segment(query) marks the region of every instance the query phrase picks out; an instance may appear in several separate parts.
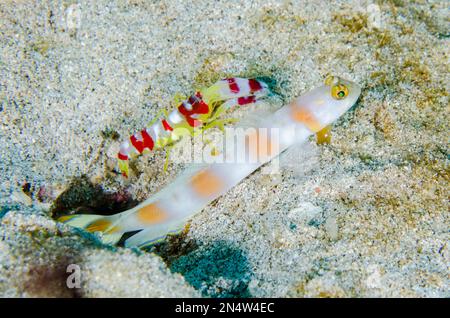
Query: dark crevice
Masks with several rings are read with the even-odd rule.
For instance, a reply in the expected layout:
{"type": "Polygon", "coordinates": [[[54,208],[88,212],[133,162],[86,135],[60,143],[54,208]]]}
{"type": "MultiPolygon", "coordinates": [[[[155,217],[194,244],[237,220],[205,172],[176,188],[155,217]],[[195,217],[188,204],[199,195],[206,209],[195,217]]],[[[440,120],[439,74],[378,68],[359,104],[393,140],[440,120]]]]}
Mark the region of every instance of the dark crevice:
{"type": "Polygon", "coordinates": [[[117,192],[107,192],[99,185],[95,185],[89,180],[87,176],[82,176],[74,179],[69,185],[68,188],[55,199],[51,211],[51,216],[56,219],[57,218],[64,215],[79,214],[87,214],[110,215],[118,213],[129,209],[137,205],[139,202],[131,197],[131,196],[125,189],[117,192]]]}

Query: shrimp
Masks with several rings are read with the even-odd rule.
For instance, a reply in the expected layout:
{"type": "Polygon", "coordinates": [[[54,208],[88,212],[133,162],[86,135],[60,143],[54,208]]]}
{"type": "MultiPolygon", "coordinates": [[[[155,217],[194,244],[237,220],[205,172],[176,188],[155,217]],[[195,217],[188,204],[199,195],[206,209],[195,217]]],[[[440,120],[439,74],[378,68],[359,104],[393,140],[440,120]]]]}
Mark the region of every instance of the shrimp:
{"type": "Polygon", "coordinates": [[[254,103],[260,98],[267,96],[270,91],[266,83],[256,79],[232,78],[228,78],[219,81],[210,87],[199,91],[180,103],[177,107],[165,116],[157,119],[148,127],[134,134],[121,144],[118,154],[118,164],[120,171],[124,177],[128,177],[129,173],[129,159],[138,156],[147,151],[152,151],[171,146],[185,134],[189,134],[193,135],[195,131],[211,128],[215,125],[220,127],[221,123],[217,121],[217,117],[223,112],[236,105],[241,106],[254,103]]]}

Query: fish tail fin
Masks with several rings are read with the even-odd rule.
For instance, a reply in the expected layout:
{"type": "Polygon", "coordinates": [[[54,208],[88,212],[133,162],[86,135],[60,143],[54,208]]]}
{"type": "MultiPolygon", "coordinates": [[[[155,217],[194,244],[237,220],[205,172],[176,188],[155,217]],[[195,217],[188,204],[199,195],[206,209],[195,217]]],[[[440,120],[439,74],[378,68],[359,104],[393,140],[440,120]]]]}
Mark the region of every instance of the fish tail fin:
{"type": "Polygon", "coordinates": [[[114,224],[117,218],[118,214],[110,216],[97,215],[87,214],[77,214],[75,215],[69,215],[58,218],[58,221],[69,225],[73,227],[79,228],[91,233],[98,232],[104,233],[101,238],[103,243],[108,244],[115,244],[119,241],[123,234],[119,227],[114,224]]]}

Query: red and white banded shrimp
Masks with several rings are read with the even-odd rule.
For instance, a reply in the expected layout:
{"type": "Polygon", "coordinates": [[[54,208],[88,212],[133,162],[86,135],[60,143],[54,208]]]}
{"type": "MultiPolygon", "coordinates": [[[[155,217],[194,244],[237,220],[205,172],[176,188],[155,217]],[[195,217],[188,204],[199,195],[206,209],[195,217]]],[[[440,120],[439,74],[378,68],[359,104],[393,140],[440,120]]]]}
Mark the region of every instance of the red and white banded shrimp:
{"type": "Polygon", "coordinates": [[[186,132],[192,135],[196,129],[206,129],[211,126],[205,124],[211,124],[224,111],[234,106],[240,106],[250,104],[255,102],[259,99],[266,96],[270,93],[268,86],[265,82],[256,79],[234,78],[228,78],[220,80],[210,87],[199,91],[180,103],[174,110],[162,117],[157,119],[148,127],[134,134],[121,144],[118,154],[119,169],[124,177],[129,176],[129,159],[140,155],[145,151],[151,151],[161,149],[176,142],[180,137],[180,131],[186,132]]]}

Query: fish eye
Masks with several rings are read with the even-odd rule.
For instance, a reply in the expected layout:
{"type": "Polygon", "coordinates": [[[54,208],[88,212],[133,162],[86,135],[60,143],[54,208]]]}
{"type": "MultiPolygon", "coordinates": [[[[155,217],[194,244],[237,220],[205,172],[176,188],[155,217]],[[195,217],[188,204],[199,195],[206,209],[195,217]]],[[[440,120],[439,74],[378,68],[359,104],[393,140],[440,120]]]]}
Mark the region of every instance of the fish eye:
{"type": "Polygon", "coordinates": [[[348,96],[349,90],[348,92],[348,88],[345,85],[341,84],[337,84],[332,87],[331,94],[334,99],[341,100],[348,96]]]}

